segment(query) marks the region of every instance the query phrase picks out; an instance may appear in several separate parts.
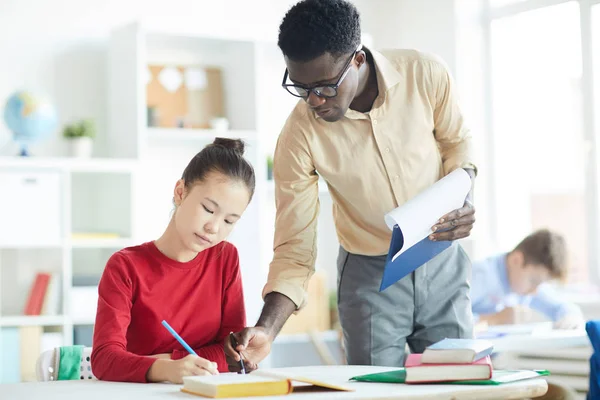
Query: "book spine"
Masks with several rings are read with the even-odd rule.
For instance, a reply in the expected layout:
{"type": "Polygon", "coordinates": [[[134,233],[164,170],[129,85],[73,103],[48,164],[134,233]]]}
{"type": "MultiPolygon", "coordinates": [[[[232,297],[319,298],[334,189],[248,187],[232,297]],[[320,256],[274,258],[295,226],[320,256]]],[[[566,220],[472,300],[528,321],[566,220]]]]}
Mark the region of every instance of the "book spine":
{"type": "Polygon", "coordinates": [[[51,275],[47,273],[38,273],[35,279],[30,292],[26,305],[24,313],[26,315],[40,315],[41,313],[47,288],[51,278],[51,275]]]}

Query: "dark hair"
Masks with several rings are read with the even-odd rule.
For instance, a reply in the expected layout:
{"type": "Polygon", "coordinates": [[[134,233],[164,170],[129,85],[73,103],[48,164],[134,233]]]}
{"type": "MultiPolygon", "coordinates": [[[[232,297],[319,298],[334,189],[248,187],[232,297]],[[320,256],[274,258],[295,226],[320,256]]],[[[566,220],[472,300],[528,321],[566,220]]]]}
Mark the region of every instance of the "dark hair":
{"type": "Polygon", "coordinates": [[[232,179],[244,182],[249,191],[251,200],[255,190],[255,176],[253,167],[250,164],[243,156],[245,148],[244,142],[239,139],[229,139],[216,137],[212,144],[208,145],[193,157],[185,169],[182,175],[186,188],[190,189],[193,184],[198,181],[203,181],[210,172],[219,172],[227,176],[232,179]]]}
{"type": "Polygon", "coordinates": [[[567,272],[567,247],[564,237],[559,234],[546,229],[541,229],[532,233],[521,241],[514,250],[522,252],[524,256],[525,264],[538,264],[542,265],[549,270],[551,276],[555,278],[565,279],[567,272]]]}
{"type": "Polygon", "coordinates": [[[293,6],[286,14],[279,28],[278,45],[285,56],[294,61],[303,62],[312,60],[328,52],[336,58],[354,52],[358,47],[361,41],[360,16],[355,6],[344,0],[303,0],[293,6]]]}

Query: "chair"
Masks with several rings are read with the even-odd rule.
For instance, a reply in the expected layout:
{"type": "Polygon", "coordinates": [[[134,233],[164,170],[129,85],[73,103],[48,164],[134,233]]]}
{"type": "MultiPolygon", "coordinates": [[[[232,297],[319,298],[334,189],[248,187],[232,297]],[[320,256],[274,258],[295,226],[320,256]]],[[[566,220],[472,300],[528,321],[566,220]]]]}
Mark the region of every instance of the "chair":
{"type": "Polygon", "coordinates": [[[38,381],[73,380],[87,380],[96,379],[92,372],[91,365],[91,358],[92,348],[81,346],[60,346],[44,352],[38,357],[36,364],[36,374],[38,381]]]}
{"type": "Polygon", "coordinates": [[[593,353],[590,359],[590,365],[589,386],[587,400],[600,399],[600,320],[593,320],[586,323],[586,331],[591,344],[593,348],[593,353]]]}

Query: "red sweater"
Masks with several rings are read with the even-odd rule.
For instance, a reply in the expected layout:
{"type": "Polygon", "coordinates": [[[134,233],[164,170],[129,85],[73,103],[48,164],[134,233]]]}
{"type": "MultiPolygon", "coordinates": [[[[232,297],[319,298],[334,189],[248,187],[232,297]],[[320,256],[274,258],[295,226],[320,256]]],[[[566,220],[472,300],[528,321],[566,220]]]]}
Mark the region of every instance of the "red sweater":
{"type": "Polygon", "coordinates": [[[228,371],[223,349],[223,340],[232,331],[240,331],[245,325],[245,311],[238,253],[232,244],[223,242],[198,254],[196,258],[186,263],[174,261],[160,252],[152,241],[138,246],[126,248],[116,253],[109,259],[99,284],[99,299],[94,331],[91,361],[93,374],[99,379],[114,381],[146,382],[146,373],[156,359],[146,356],[163,353],[172,353],[172,359],[184,358],[188,354],[179,343],[160,323],[165,319],[195,351],[199,356],[217,363],[220,372],[228,371]]]}

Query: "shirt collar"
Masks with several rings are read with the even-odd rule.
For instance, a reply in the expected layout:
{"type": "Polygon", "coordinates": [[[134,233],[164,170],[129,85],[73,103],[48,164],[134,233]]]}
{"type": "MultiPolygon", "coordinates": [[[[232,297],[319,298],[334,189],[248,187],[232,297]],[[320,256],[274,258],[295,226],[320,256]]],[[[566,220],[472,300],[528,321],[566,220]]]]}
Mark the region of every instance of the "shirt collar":
{"type": "MultiPolygon", "coordinates": [[[[363,50],[369,51],[373,58],[376,72],[379,94],[375,102],[381,104],[380,98],[386,99],[387,93],[390,89],[399,83],[401,79],[401,75],[390,61],[382,54],[374,50],[368,49],[363,46],[363,50]]],[[[345,114],[345,117],[353,119],[365,119],[367,118],[365,114],[354,110],[348,109],[345,114]]],[[[313,111],[313,114],[317,120],[321,118],[321,117],[313,111]]]]}
{"type": "Polygon", "coordinates": [[[369,50],[373,58],[376,69],[377,74],[378,84],[380,94],[385,93],[400,82],[401,78],[401,75],[393,64],[382,54],[374,50],[369,50]]]}

